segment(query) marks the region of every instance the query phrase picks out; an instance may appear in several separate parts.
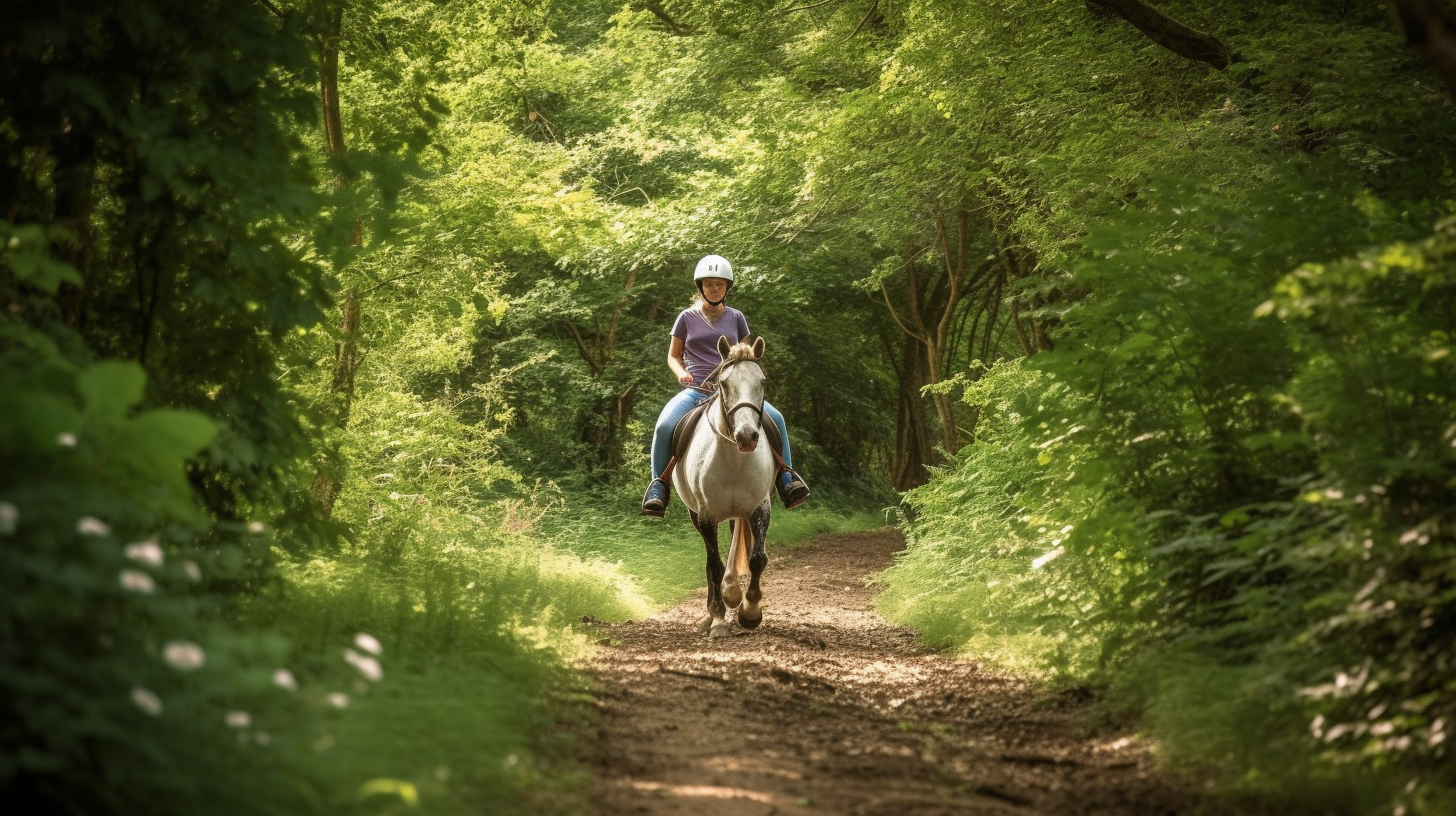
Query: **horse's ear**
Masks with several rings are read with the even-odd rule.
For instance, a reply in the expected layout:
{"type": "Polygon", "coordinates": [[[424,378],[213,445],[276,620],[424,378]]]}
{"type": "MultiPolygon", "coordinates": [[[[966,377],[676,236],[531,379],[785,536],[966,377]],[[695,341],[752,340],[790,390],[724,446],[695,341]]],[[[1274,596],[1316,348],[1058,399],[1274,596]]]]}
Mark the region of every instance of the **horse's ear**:
{"type": "Polygon", "coordinates": [[[762,359],[763,355],[764,355],[765,345],[764,339],[760,336],[755,338],[752,345],[753,352],[755,359],[762,359]]]}
{"type": "Polygon", "coordinates": [[[725,336],[720,335],[717,345],[717,349],[722,359],[727,359],[731,346],[728,340],[725,336]]]}

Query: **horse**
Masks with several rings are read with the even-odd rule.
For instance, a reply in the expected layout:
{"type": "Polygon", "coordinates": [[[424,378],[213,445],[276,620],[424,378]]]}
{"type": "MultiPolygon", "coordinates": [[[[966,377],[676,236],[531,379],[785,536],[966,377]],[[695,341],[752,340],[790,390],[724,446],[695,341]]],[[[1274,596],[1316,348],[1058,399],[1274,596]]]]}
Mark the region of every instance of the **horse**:
{"type": "Polygon", "coordinates": [[[716,638],[733,634],[732,624],[726,620],[727,609],[736,609],[738,625],[752,630],[762,622],[760,577],[767,564],[766,535],[769,524],[775,461],[764,436],[763,404],[766,375],[762,362],[764,339],[732,345],[720,336],[717,348],[723,361],[709,380],[716,380],[717,388],[673,473],[672,481],[706,547],[708,600],[706,614],[697,622],[699,632],[716,638]],[[729,521],[731,541],[726,568],[719,551],[718,528],[723,521],[729,521]],[[751,578],[745,594],[738,579],[746,568],[751,578]]]}

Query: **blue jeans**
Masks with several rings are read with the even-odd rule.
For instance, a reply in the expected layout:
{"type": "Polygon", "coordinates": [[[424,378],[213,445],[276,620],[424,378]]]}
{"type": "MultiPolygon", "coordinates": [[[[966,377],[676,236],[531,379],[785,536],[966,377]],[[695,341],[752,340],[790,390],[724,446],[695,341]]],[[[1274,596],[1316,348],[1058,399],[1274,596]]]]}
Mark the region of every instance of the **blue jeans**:
{"type": "MultiPolygon", "coordinates": [[[[652,476],[657,479],[666,467],[671,456],[671,435],[676,425],[691,409],[709,398],[710,394],[687,388],[672,398],[663,409],[655,425],[652,448],[652,476]]],[[[792,468],[792,462],[788,435],[785,421],[781,413],[765,400],[764,412],[778,427],[783,444],[782,455],[785,464],[792,468]]]]}

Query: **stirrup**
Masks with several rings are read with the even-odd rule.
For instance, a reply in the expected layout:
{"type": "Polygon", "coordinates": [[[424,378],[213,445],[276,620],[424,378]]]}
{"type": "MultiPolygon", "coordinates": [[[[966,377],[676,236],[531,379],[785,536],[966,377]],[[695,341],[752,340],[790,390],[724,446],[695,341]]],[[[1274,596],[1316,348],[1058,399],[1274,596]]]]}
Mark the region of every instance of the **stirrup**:
{"type": "Polygon", "coordinates": [[[810,496],[810,490],[799,475],[790,468],[784,468],[776,480],[776,485],[779,496],[786,510],[791,510],[799,507],[806,503],[810,496]]]}
{"type": "Polygon", "coordinates": [[[642,503],[641,513],[648,516],[663,517],[670,497],[670,491],[667,484],[661,478],[654,478],[649,484],[642,503]]]}

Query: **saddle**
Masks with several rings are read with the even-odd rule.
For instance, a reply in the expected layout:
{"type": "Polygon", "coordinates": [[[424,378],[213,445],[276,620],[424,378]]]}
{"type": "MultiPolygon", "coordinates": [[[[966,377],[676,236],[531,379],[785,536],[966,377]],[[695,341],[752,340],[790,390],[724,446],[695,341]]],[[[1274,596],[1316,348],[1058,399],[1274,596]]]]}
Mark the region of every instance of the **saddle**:
{"type": "MultiPolygon", "coordinates": [[[[671,457],[660,478],[667,483],[676,463],[685,455],[697,425],[709,408],[719,403],[720,397],[716,391],[711,397],[693,408],[675,426],[672,433],[670,445],[671,457]]],[[[784,467],[782,456],[782,441],[777,424],[766,417],[762,425],[766,440],[769,444],[775,460],[780,467],[784,467]]]]}

